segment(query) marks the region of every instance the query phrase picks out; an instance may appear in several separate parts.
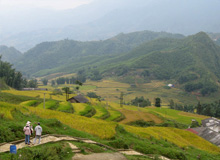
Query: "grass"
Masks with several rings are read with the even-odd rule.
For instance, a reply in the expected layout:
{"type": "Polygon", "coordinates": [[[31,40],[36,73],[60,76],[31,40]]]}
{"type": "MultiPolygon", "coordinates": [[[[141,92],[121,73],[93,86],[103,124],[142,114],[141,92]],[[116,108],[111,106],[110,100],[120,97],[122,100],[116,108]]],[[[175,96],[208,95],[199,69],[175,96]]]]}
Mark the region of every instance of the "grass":
{"type": "Polygon", "coordinates": [[[74,113],[74,114],[79,115],[80,115],[81,112],[85,110],[87,104],[81,103],[74,103],[73,106],[75,112],[74,113]]]}
{"type": "Polygon", "coordinates": [[[87,117],[92,117],[96,112],[96,111],[93,107],[92,105],[88,104],[87,103],[85,109],[80,112],[79,111],[79,115],[87,117]]]}
{"type": "Polygon", "coordinates": [[[20,104],[20,105],[25,106],[34,106],[39,103],[38,102],[37,100],[28,100],[30,101],[25,101],[21,103],[20,104]]]}
{"type": "Polygon", "coordinates": [[[0,91],[0,101],[5,102],[7,102],[13,104],[20,104],[22,102],[30,100],[35,100],[33,99],[38,100],[39,100],[38,98],[34,98],[26,96],[16,95],[4,92],[6,91],[6,90],[3,92],[0,91]]]}
{"type": "Polygon", "coordinates": [[[192,119],[196,119],[200,124],[201,122],[201,120],[208,118],[209,118],[209,117],[201,115],[200,115],[189,113],[184,112],[171,109],[165,108],[149,107],[147,107],[143,109],[144,112],[144,110],[151,113],[153,113],[158,114],[165,118],[170,119],[172,119],[180,123],[186,124],[187,125],[191,124],[192,120],[192,119]]]}
{"type": "Polygon", "coordinates": [[[100,120],[97,119],[84,117],[71,114],[57,111],[49,110],[48,109],[36,108],[31,107],[29,108],[28,108],[31,112],[43,118],[49,119],[54,118],[58,120],[64,124],[68,125],[73,128],[81,131],[86,132],[103,139],[109,139],[115,136],[115,129],[116,123],[111,122],[107,122],[100,120]]]}
{"type": "MultiPolygon", "coordinates": [[[[47,100],[45,103],[45,108],[47,109],[51,109],[56,110],[58,108],[59,102],[54,100],[47,100]]],[[[40,108],[44,108],[44,102],[40,104],[36,107],[40,108]]]]}
{"type": "Polygon", "coordinates": [[[93,117],[93,118],[104,119],[108,118],[110,115],[110,114],[106,108],[106,105],[102,103],[96,103],[95,105],[93,104],[94,109],[96,110],[96,113],[93,117]]]}
{"type": "Polygon", "coordinates": [[[80,142],[70,142],[79,148],[83,154],[99,153],[112,153],[113,151],[107,149],[102,147],[95,144],[92,144],[80,142]]]}
{"type": "Polygon", "coordinates": [[[6,93],[9,93],[15,95],[27,96],[28,97],[39,98],[43,99],[44,97],[44,92],[45,94],[45,99],[51,99],[59,101],[65,101],[66,99],[66,98],[65,94],[61,95],[51,95],[52,93],[52,91],[26,91],[10,90],[5,90],[2,92],[6,93]]]}
{"type": "MultiPolygon", "coordinates": [[[[67,113],[34,107],[25,107],[17,105],[12,105],[1,101],[0,107],[9,109],[13,118],[14,119],[5,119],[0,118],[0,142],[6,142],[23,138],[24,136],[22,129],[21,129],[29,119],[35,127],[36,122],[40,121],[43,128],[43,134],[61,134],[74,136],[88,138],[105,144],[115,148],[131,148],[145,154],[153,154],[162,155],[172,159],[185,159],[196,160],[199,154],[202,159],[217,160],[220,158],[219,153],[219,148],[206,141],[190,132],[173,128],[159,127],[147,127],[149,128],[134,127],[125,125],[121,126],[116,123],[100,120],[93,118],[88,118],[67,113]]],[[[19,150],[25,153],[32,154],[32,156],[40,154],[41,156],[45,154],[49,157],[58,156],[68,156],[69,154],[62,155],[62,149],[54,148],[52,144],[48,144],[41,146],[37,150],[36,147],[19,150]],[[46,146],[46,149],[43,147],[46,146]]],[[[82,144],[78,144],[84,153],[89,153],[88,150],[92,152],[102,152],[103,149],[93,145],[82,144]]],[[[5,158],[11,154],[0,154],[1,159],[7,159],[5,158]]],[[[57,145],[63,148],[69,148],[65,144],[61,143],[57,145]]],[[[134,157],[128,157],[134,159],[134,157]]]]}
{"type": "Polygon", "coordinates": [[[135,134],[143,138],[148,138],[149,140],[152,136],[153,137],[159,140],[161,138],[174,144],[177,145],[177,146],[185,149],[186,148],[192,146],[199,149],[210,152],[211,153],[218,153],[220,152],[220,148],[214,145],[200,137],[195,134],[191,134],[193,133],[187,131],[174,128],[164,127],[150,127],[144,128],[128,126],[124,126],[127,131],[135,134]]]}
{"type": "Polygon", "coordinates": [[[109,106],[108,109],[109,114],[110,112],[110,116],[106,119],[104,120],[109,121],[117,121],[117,122],[122,120],[123,118],[124,120],[124,115],[120,112],[117,110],[116,110],[109,106]]]}
{"type": "Polygon", "coordinates": [[[57,142],[55,143],[50,143],[38,146],[32,147],[26,147],[18,150],[17,153],[18,154],[11,154],[6,153],[0,154],[0,159],[9,160],[15,160],[19,159],[26,160],[43,159],[64,160],[71,160],[74,154],[73,154],[72,150],[66,142],[57,142]]]}
{"type": "Polygon", "coordinates": [[[69,102],[60,102],[58,107],[57,110],[59,111],[71,113],[74,113],[74,109],[71,103],[69,102]]]}

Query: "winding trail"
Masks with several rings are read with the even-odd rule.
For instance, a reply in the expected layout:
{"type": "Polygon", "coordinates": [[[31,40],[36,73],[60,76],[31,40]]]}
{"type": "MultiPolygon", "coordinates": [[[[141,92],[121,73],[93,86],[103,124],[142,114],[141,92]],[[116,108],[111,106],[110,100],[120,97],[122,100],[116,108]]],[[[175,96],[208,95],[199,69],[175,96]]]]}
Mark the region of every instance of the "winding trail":
{"type": "MultiPolygon", "coordinates": [[[[136,151],[130,149],[128,150],[117,150],[109,146],[93,141],[89,139],[81,138],[77,137],[73,137],[64,135],[43,135],[41,138],[41,143],[39,144],[36,143],[34,146],[31,142],[30,146],[25,144],[24,139],[19,140],[8,143],[1,143],[0,146],[0,153],[7,152],[11,151],[10,150],[10,146],[12,145],[16,145],[17,150],[27,146],[29,147],[33,147],[39,145],[40,145],[51,142],[66,141],[68,143],[72,150],[72,152],[76,153],[72,159],[73,160],[119,160],[127,160],[127,158],[123,155],[130,155],[147,156],[150,158],[154,158],[154,156],[149,155],[145,155],[136,151]],[[72,141],[88,143],[97,145],[110,150],[114,151],[116,153],[95,153],[88,155],[84,155],[80,153],[81,151],[78,147],[68,141],[72,141]]],[[[168,158],[161,156],[160,155],[160,159],[165,160],[169,160],[168,158]]],[[[30,141],[33,142],[34,138],[31,138],[30,141]]],[[[38,142],[38,141],[39,140],[35,141],[38,142]]]]}

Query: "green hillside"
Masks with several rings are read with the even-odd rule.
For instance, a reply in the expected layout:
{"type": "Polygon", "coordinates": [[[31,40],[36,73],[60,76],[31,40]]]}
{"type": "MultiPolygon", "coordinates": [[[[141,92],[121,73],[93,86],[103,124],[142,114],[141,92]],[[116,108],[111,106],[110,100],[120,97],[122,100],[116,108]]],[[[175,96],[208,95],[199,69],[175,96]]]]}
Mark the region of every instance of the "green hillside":
{"type": "Polygon", "coordinates": [[[13,47],[9,47],[2,45],[0,45],[0,55],[2,56],[2,60],[5,61],[12,63],[15,63],[18,59],[22,57],[22,56],[21,52],[20,52],[13,47]]]}
{"type": "Polygon", "coordinates": [[[141,32],[137,32],[126,34],[119,34],[118,36],[102,41],[79,42],[79,41],[68,40],[68,39],[60,41],[54,42],[45,42],[40,44],[26,52],[21,60],[16,63],[16,68],[27,74],[32,75],[40,76],[45,75],[52,73],[63,72],[67,72],[71,73],[82,67],[88,66],[100,61],[116,56],[122,53],[127,52],[141,44],[148,41],[163,37],[182,38],[184,36],[177,34],[173,34],[162,32],[157,32],[143,31],[141,32]]]}
{"type": "Polygon", "coordinates": [[[16,64],[17,68],[30,75],[38,76],[42,76],[60,72],[65,73],[73,73],[83,69],[87,77],[91,79],[95,75],[102,78],[105,77],[117,77],[120,81],[132,84],[137,83],[137,79],[139,79],[139,83],[148,82],[151,80],[161,80],[170,81],[180,88],[188,92],[197,92],[203,96],[217,91],[218,87],[218,81],[220,77],[220,47],[213,42],[206,33],[202,32],[194,35],[183,38],[179,35],[174,35],[166,33],[158,33],[146,31],[127,34],[122,34],[104,41],[80,42],[76,41],[66,40],[55,42],[48,42],[42,43],[25,53],[23,59],[16,64]]]}
{"type": "MultiPolygon", "coordinates": [[[[184,89],[189,92],[193,91],[200,90],[203,95],[216,91],[217,86],[220,75],[220,47],[214,44],[214,43],[205,33],[201,32],[195,35],[191,36],[184,39],[176,40],[178,39],[161,39],[152,41],[148,43],[142,45],[130,52],[123,55],[110,60],[106,60],[102,65],[102,72],[110,76],[120,76],[124,79],[128,79],[130,77],[142,77],[142,79],[172,80],[177,84],[184,89]],[[110,64],[105,66],[104,64],[110,64]]],[[[135,83],[135,80],[132,81],[129,83],[135,83]]]]}
{"type": "MultiPolygon", "coordinates": [[[[90,139],[94,141],[99,142],[112,148],[111,152],[115,152],[119,149],[131,149],[147,155],[139,158],[144,159],[148,159],[153,156],[158,155],[162,155],[170,159],[194,160],[198,159],[198,156],[204,159],[216,160],[219,159],[219,153],[220,149],[216,146],[203,139],[197,135],[179,128],[178,125],[171,127],[148,127],[132,126],[126,123],[116,122],[101,120],[101,117],[91,118],[85,117],[70,113],[62,112],[50,109],[45,109],[38,107],[32,107],[28,105],[34,101],[40,103],[43,99],[35,98],[32,94],[28,94],[33,97],[20,96],[20,95],[7,94],[0,92],[0,97],[4,97],[0,101],[0,131],[1,135],[0,139],[0,143],[8,143],[12,141],[19,140],[24,138],[23,127],[29,119],[35,127],[37,122],[41,122],[41,126],[43,127],[43,134],[69,135],[75,137],[80,137],[90,139]]],[[[0,159],[17,159],[21,154],[23,158],[27,154],[30,159],[48,159],[59,155],[59,159],[70,159],[75,154],[70,151],[64,150],[69,146],[64,144],[66,142],[53,142],[55,143],[41,144],[40,147],[36,146],[26,147],[18,150],[18,154],[13,156],[9,153],[0,153],[0,159]],[[54,147],[54,145],[60,145],[64,147],[54,147]]],[[[149,108],[141,108],[141,110],[133,106],[124,106],[123,110],[129,111],[134,114],[125,114],[125,118],[136,120],[135,115],[138,113],[150,116],[154,115],[154,118],[159,117],[165,120],[169,120],[176,124],[180,121],[188,124],[186,127],[191,123],[191,117],[199,120],[207,118],[203,116],[167,109],[151,107],[149,108]],[[177,121],[171,121],[173,118],[177,121]]],[[[93,151],[98,153],[103,152],[101,149],[94,151],[98,147],[92,146],[89,149],[88,146],[82,146],[81,150],[82,154],[91,154],[93,151]]],[[[121,110],[118,104],[110,103],[111,106],[116,110],[121,110]]],[[[46,103],[44,108],[51,108],[51,103],[46,103]]],[[[72,143],[69,139],[68,141],[72,143]]]]}

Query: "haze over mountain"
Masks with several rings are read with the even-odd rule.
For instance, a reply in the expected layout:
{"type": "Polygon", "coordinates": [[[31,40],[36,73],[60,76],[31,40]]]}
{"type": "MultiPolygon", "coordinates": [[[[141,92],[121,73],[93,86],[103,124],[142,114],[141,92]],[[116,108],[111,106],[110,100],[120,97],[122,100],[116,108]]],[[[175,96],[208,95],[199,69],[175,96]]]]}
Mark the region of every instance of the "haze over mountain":
{"type": "Polygon", "coordinates": [[[0,58],[4,61],[10,62],[11,63],[15,63],[18,59],[22,57],[22,53],[17,50],[13,47],[9,47],[1,45],[0,46],[0,56],[3,58],[0,58]]]}
{"type": "Polygon", "coordinates": [[[112,0],[94,0],[89,3],[70,10],[54,10],[34,8],[25,9],[18,7],[13,11],[0,11],[1,26],[0,33],[0,43],[9,46],[13,46],[22,51],[25,51],[33,47],[40,42],[49,41],[61,40],[66,38],[70,39],[87,41],[88,40],[97,40],[110,38],[122,32],[126,33],[143,30],[162,31],[185,34],[185,35],[194,34],[201,31],[210,32],[220,32],[220,22],[218,19],[220,15],[219,11],[220,1],[216,0],[209,1],[207,0],[195,0],[191,1],[187,0],[178,1],[174,0],[112,0]]]}

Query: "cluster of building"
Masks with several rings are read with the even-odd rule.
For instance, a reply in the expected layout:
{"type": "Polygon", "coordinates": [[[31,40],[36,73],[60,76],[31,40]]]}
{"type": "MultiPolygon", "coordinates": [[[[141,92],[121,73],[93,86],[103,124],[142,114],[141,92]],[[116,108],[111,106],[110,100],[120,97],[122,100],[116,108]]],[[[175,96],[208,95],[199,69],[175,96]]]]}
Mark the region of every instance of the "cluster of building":
{"type": "Polygon", "coordinates": [[[216,118],[212,118],[214,117],[202,120],[202,125],[201,127],[193,128],[188,129],[188,131],[190,131],[196,134],[212,143],[220,147],[220,120],[216,118]]]}

